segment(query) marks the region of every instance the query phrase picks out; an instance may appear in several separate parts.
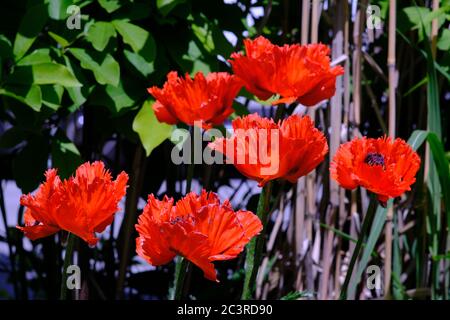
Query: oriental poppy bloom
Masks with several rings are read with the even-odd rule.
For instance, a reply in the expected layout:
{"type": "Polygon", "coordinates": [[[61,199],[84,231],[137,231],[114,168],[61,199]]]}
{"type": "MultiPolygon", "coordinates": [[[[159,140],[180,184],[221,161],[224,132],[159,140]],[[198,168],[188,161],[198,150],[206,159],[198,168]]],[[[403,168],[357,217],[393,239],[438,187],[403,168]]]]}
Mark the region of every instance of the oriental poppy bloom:
{"type": "Polygon", "coordinates": [[[330,49],[326,45],[320,44],[298,45],[300,44],[277,46],[261,36],[254,40],[246,39],[244,43],[246,55],[239,53],[232,53],[230,62],[234,73],[243,80],[247,90],[262,100],[266,100],[277,93],[281,98],[272,104],[299,102],[306,106],[312,106],[325,99],[334,96],[336,77],[344,73],[344,69],[340,66],[330,67],[330,49]]]}
{"type": "Polygon", "coordinates": [[[307,116],[292,115],[282,121],[276,123],[271,119],[261,117],[255,113],[241,118],[237,118],[232,122],[233,130],[233,135],[227,139],[219,138],[209,144],[209,147],[224,154],[228,163],[232,163],[243,175],[258,182],[261,187],[269,181],[276,179],[284,179],[294,183],[299,178],[309,173],[321,162],[328,151],[328,146],[324,134],[315,127],[311,119],[307,116]]]}
{"type": "Polygon", "coordinates": [[[219,125],[223,123],[225,119],[234,112],[232,105],[234,99],[242,87],[242,82],[235,76],[225,72],[209,73],[206,77],[199,71],[192,80],[188,74],[184,77],[178,77],[177,72],[173,71],[167,75],[167,80],[162,89],[154,86],[147,90],[157,101],[152,106],[158,121],[173,124],[180,122],[190,125],[197,121],[201,121],[203,128],[208,129],[215,125],[219,125]]]}
{"type": "Polygon", "coordinates": [[[140,236],[136,239],[136,250],[139,255],[152,265],[156,266],[168,263],[177,255],[182,256],[202,269],[206,278],[213,281],[217,281],[216,272],[212,261],[227,260],[235,258],[243,251],[245,245],[262,230],[262,225],[258,217],[251,212],[242,210],[235,212],[228,201],[221,204],[216,194],[202,190],[200,196],[193,192],[188,194],[174,205],[173,199],[166,196],[161,202],[152,195],[149,195],[147,204],[139,218],[136,228],[140,236]]]}
{"type": "Polygon", "coordinates": [[[124,172],[120,173],[114,182],[109,171],[105,170],[103,162],[98,161],[93,163],[85,163],[76,170],[76,175],[62,182],[58,176],[56,169],[50,169],[45,174],[46,180],[39,188],[35,195],[22,195],[20,203],[27,208],[24,215],[25,227],[17,226],[27,237],[33,240],[48,236],[57,232],[62,229],[77,235],[90,245],[95,245],[98,240],[94,233],[101,233],[112,222],[114,215],[118,210],[118,203],[125,194],[128,179],[128,175],[124,172]]]}
{"type": "Polygon", "coordinates": [[[421,160],[415,151],[403,140],[399,138],[393,140],[388,137],[375,138],[356,138],[340,146],[330,166],[331,176],[334,179],[344,188],[349,189],[354,189],[359,185],[376,194],[380,203],[385,206],[388,199],[397,197],[410,190],[410,186],[415,182],[415,176],[420,166],[421,160]]]}

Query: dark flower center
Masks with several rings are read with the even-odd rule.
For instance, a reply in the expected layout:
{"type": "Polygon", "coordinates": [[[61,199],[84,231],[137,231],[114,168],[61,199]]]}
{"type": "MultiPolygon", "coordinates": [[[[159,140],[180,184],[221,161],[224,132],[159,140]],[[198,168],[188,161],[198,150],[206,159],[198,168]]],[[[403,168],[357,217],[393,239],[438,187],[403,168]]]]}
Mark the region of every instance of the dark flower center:
{"type": "Polygon", "coordinates": [[[176,218],[170,220],[170,222],[173,226],[174,225],[178,223],[183,221],[184,219],[182,217],[179,216],[175,217],[176,218]]]}
{"type": "Polygon", "coordinates": [[[371,166],[376,166],[374,165],[382,166],[384,169],[385,165],[384,157],[382,154],[373,152],[374,153],[369,153],[366,155],[365,162],[366,163],[371,166]]]}

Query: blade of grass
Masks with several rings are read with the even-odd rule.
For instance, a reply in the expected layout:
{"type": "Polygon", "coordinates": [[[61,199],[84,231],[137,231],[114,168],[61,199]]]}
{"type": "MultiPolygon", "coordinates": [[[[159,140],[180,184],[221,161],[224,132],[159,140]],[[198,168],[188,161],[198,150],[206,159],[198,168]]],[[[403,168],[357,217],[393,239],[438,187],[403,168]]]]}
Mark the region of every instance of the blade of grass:
{"type": "MultiPolygon", "coordinates": [[[[378,206],[376,210],[371,229],[364,249],[359,262],[357,271],[356,276],[351,279],[348,289],[349,295],[353,295],[356,291],[356,289],[367,266],[370,259],[371,253],[373,251],[383,229],[386,220],[387,214],[388,209],[378,206]]],[[[390,199],[387,206],[389,208],[392,204],[394,200],[390,199]]]]}
{"type": "MultiPolygon", "coordinates": [[[[447,226],[450,226],[450,175],[449,162],[446,156],[443,144],[435,133],[421,130],[415,130],[409,138],[408,142],[414,150],[417,150],[423,143],[426,139],[430,147],[432,155],[433,165],[436,169],[436,173],[439,185],[439,189],[442,189],[442,196],[445,204],[446,220],[447,226]]],[[[438,256],[435,252],[438,248],[434,242],[432,245],[432,256],[438,256]]],[[[439,192],[436,196],[437,201],[440,203],[441,194],[439,192]]],[[[448,277],[450,276],[446,273],[446,285],[448,285],[448,277]]],[[[440,215],[440,205],[438,214],[440,215]]],[[[434,231],[438,234],[438,229],[434,231]]],[[[447,293],[448,289],[445,289],[445,293],[447,293]]],[[[433,241],[438,241],[438,238],[433,241]]],[[[432,228],[433,224],[431,224],[432,228]]]]}
{"type": "Polygon", "coordinates": [[[347,295],[352,296],[346,292],[349,288],[350,279],[352,278],[353,270],[359,255],[362,245],[363,241],[368,234],[370,225],[371,225],[375,215],[376,200],[374,196],[372,195],[370,203],[365,217],[362,225],[360,234],[350,262],[344,282],[341,291],[340,296],[340,300],[347,300],[347,295]]]}
{"type": "Polygon", "coordinates": [[[400,243],[398,225],[398,219],[394,219],[394,225],[393,254],[393,265],[392,276],[393,282],[392,284],[393,288],[392,292],[395,300],[403,300],[404,294],[406,290],[401,282],[402,281],[395,281],[395,279],[401,279],[402,261],[401,256],[400,243]]]}
{"type": "MultiPolygon", "coordinates": [[[[428,175],[425,175],[425,179],[429,192],[431,200],[431,211],[433,214],[427,216],[429,222],[432,242],[431,247],[431,254],[434,255],[438,254],[439,246],[439,237],[441,233],[441,217],[440,219],[441,205],[440,200],[441,186],[432,154],[430,156],[428,148],[426,154],[425,168],[428,169],[428,175]]],[[[428,108],[427,113],[427,126],[429,131],[435,133],[440,140],[442,134],[439,95],[439,90],[435,66],[435,60],[432,52],[432,48],[430,43],[427,38],[424,42],[425,52],[425,56],[427,64],[427,104],[428,108]]],[[[439,286],[439,265],[432,261],[432,272],[431,276],[432,280],[432,299],[438,298],[439,286]]],[[[425,24],[420,13],[420,28],[425,35],[425,24]]],[[[419,12],[417,4],[415,4],[417,12],[419,12]]]]}

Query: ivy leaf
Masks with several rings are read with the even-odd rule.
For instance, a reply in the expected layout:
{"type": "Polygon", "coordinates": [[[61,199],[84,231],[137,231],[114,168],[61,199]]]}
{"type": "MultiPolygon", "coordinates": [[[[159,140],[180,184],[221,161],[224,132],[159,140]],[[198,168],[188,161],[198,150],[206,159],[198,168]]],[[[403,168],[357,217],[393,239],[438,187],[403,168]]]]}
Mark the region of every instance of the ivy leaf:
{"type": "Polygon", "coordinates": [[[67,8],[71,5],[72,5],[74,1],[72,0],[49,0],[48,13],[50,18],[56,20],[62,20],[68,17],[69,15],[67,12],[67,8]]]}
{"type": "Polygon", "coordinates": [[[170,11],[174,9],[177,5],[185,2],[185,0],[157,0],[156,3],[158,9],[163,16],[164,16],[168,15],[170,11]]]}
{"type": "Polygon", "coordinates": [[[111,13],[115,11],[121,7],[122,5],[120,0],[100,0],[98,1],[100,5],[100,6],[104,8],[108,13],[111,13]]]}
{"type": "Polygon", "coordinates": [[[133,130],[138,134],[147,156],[149,156],[154,149],[167,139],[170,138],[173,128],[173,126],[164,123],[160,123],[157,119],[152,107],[154,101],[148,100],[143,103],[143,105],[141,109],[136,116],[133,122],[133,130]]]}
{"type": "Polygon", "coordinates": [[[43,85],[42,87],[41,85],[42,97],[42,103],[46,106],[56,111],[58,109],[61,107],[61,103],[63,92],[64,94],[64,89],[62,86],[58,85],[43,85]]]}
{"type": "Polygon", "coordinates": [[[42,95],[40,87],[37,85],[8,85],[3,88],[0,88],[0,95],[4,95],[15,99],[29,106],[35,111],[40,111],[42,104],[42,95]]]}
{"type": "Polygon", "coordinates": [[[103,51],[106,47],[111,37],[116,37],[116,32],[113,25],[109,22],[104,22],[100,21],[96,22],[89,27],[86,38],[93,46],[97,51],[103,51]]]}
{"type": "Polygon", "coordinates": [[[150,62],[154,60],[156,56],[156,45],[154,40],[151,34],[142,28],[138,26],[122,20],[115,20],[112,22],[117,31],[122,37],[124,42],[130,46],[134,52],[139,54],[141,56],[148,62],[150,62]]]}
{"type": "Polygon", "coordinates": [[[69,140],[61,134],[56,137],[52,142],[51,149],[52,167],[53,167],[58,169],[58,173],[63,180],[69,177],[74,173],[76,169],[82,162],[81,158],[80,153],[75,145],[69,140]]]}
{"type": "Polygon", "coordinates": [[[7,83],[14,84],[23,84],[28,85],[35,84],[39,85],[44,84],[58,84],[67,87],[78,87],[82,86],[71,72],[63,65],[55,63],[39,63],[28,66],[20,66],[16,67],[13,73],[7,79],[7,83]]]}
{"type": "Polygon", "coordinates": [[[105,54],[101,54],[94,51],[89,51],[85,49],[79,48],[72,48],[69,50],[73,55],[73,56],[79,60],[82,68],[90,70],[93,72],[96,79],[100,84],[110,84],[114,86],[118,86],[120,79],[120,68],[117,62],[109,53],[105,54]]]}
{"type": "Polygon", "coordinates": [[[23,57],[28,50],[32,45],[38,35],[41,31],[45,24],[48,18],[47,4],[40,4],[33,6],[29,7],[22,20],[17,34],[14,42],[13,51],[16,61],[23,57]]]}
{"type": "Polygon", "coordinates": [[[141,56],[140,55],[125,49],[123,52],[125,56],[125,57],[136,70],[138,72],[145,77],[147,77],[154,71],[154,67],[153,62],[149,63],[141,56]]]}
{"type": "Polygon", "coordinates": [[[21,59],[17,64],[17,66],[28,66],[36,64],[45,63],[51,63],[50,50],[51,49],[46,48],[43,48],[35,50],[33,52],[26,56],[21,59]]]}
{"type": "Polygon", "coordinates": [[[13,56],[12,47],[11,43],[8,38],[3,35],[0,35],[0,58],[12,58],[13,56]]]}
{"type": "Polygon", "coordinates": [[[442,35],[439,38],[438,43],[437,41],[437,46],[440,50],[444,51],[448,51],[450,48],[450,31],[449,29],[445,29],[442,31],[442,35]]]}

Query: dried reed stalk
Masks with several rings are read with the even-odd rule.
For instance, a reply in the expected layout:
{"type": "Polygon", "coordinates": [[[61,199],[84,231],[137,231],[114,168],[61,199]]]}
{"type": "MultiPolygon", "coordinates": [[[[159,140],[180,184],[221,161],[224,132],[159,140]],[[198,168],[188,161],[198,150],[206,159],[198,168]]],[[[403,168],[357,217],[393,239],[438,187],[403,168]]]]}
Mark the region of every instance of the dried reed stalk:
{"type": "MultiPolygon", "coordinates": [[[[389,85],[389,135],[392,139],[395,137],[396,123],[396,85],[397,80],[396,63],[396,0],[389,0],[389,15],[388,38],[388,56],[387,60],[389,85]]],[[[393,207],[389,206],[387,214],[385,229],[385,248],[384,271],[384,284],[385,298],[390,298],[391,292],[390,288],[391,286],[392,252],[392,229],[393,207]]]]}
{"type": "Polygon", "coordinates": [[[309,27],[310,7],[310,0],[302,0],[302,8],[301,29],[301,44],[305,45],[306,44],[308,43],[309,27]]]}
{"type": "MultiPolygon", "coordinates": [[[[303,272],[301,262],[306,254],[306,250],[304,250],[303,246],[305,235],[305,223],[306,201],[306,192],[305,194],[306,181],[306,177],[301,177],[297,182],[295,208],[295,251],[295,261],[298,263],[297,268],[298,275],[295,287],[298,291],[302,290],[303,286],[302,276],[303,272]]],[[[301,44],[305,45],[308,43],[310,10],[310,0],[302,0],[301,36],[301,44]]]]}
{"type": "MultiPolygon", "coordinates": [[[[332,159],[340,144],[341,126],[342,119],[343,89],[343,80],[341,76],[336,79],[336,93],[331,99],[331,124],[330,147],[329,159],[332,159]]],[[[346,19],[344,6],[346,1],[341,1],[336,3],[333,16],[334,32],[334,36],[332,42],[332,60],[335,60],[344,54],[344,22],[346,19]]],[[[334,233],[330,230],[325,230],[324,238],[325,240],[322,254],[322,276],[319,294],[319,298],[324,299],[328,299],[328,292],[331,265],[333,257],[332,246],[333,248],[334,233]]],[[[339,203],[339,186],[333,179],[329,179],[330,183],[330,197],[331,209],[326,211],[325,222],[329,225],[334,225],[334,221],[339,203]]]]}

